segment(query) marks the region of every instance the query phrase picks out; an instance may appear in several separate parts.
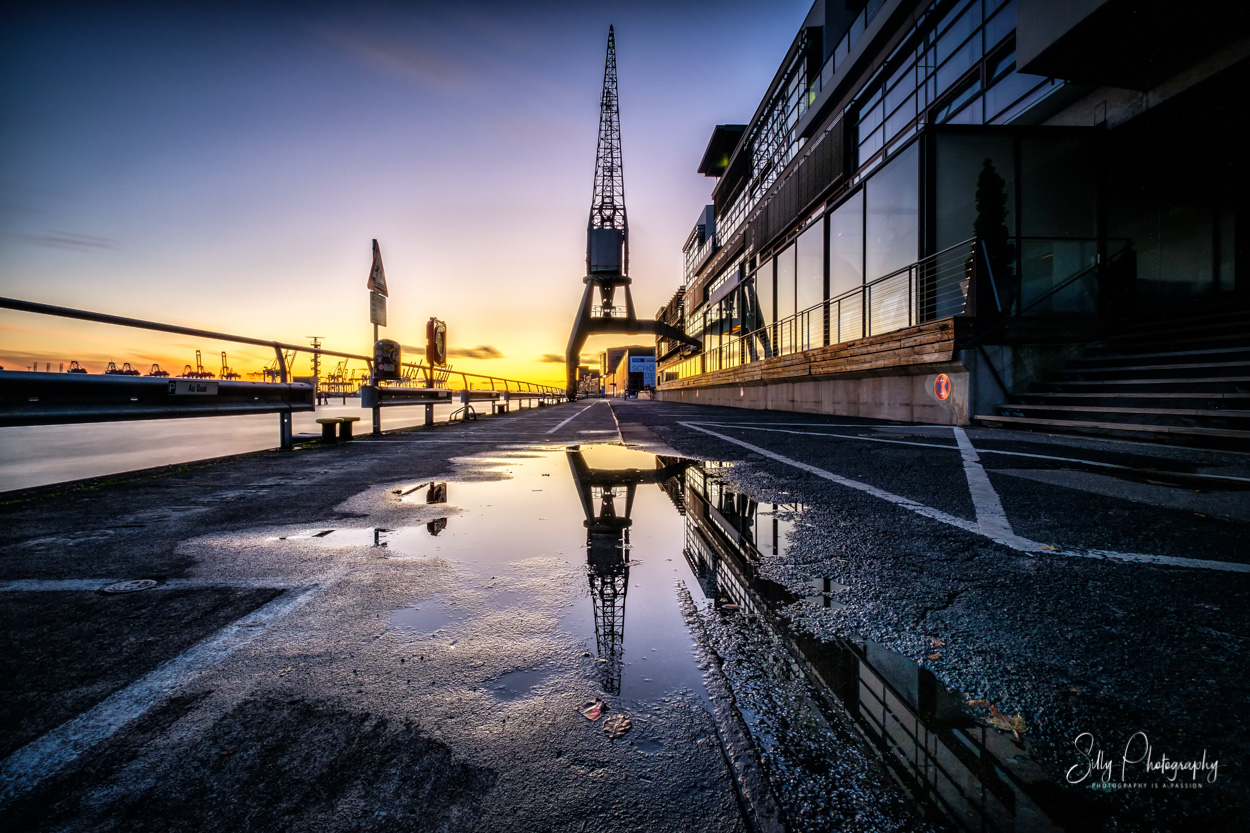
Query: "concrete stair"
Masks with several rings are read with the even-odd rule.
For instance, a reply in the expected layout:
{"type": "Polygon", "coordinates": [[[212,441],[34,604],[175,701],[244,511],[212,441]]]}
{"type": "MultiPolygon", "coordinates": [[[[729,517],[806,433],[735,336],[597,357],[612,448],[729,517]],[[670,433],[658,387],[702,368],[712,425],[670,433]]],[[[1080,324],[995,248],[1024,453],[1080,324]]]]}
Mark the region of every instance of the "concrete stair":
{"type": "Polygon", "coordinates": [[[1034,385],[1026,392],[997,407],[995,414],[974,417],[982,425],[1054,432],[1095,434],[1135,439],[1250,450],[1250,309],[1208,309],[1177,317],[1136,323],[1089,347],[1084,357],[1068,362],[1060,375],[1034,385]]]}

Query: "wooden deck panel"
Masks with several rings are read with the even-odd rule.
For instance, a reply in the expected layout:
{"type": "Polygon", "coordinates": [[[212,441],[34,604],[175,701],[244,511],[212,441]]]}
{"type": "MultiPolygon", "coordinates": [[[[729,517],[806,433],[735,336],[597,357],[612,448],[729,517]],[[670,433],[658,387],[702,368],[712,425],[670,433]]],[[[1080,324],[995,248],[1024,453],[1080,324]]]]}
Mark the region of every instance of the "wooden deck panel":
{"type": "Polygon", "coordinates": [[[661,391],[725,385],[753,385],[830,377],[851,373],[877,373],[891,369],[951,361],[954,355],[955,327],[952,319],[945,319],[909,328],[840,344],[825,346],[804,352],[727,368],[686,379],[665,381],[659,385],[661,391]]]}

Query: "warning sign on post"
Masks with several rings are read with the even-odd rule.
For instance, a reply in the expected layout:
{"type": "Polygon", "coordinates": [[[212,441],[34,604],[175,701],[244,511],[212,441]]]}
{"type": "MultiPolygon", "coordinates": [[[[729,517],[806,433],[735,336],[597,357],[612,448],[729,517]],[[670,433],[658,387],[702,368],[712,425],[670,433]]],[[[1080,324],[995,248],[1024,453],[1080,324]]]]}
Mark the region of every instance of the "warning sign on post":
{"type": "Polygon", "coordinates": [[[388,296],[388,292],[385,275],[380,252],[380,248],[376,239],[372,240],[372,250],[373,258],[369,277],[367,283],[367,288],[374,292],[384,296],[388,296]]]}
{"type": "Polygon", "coordinates": [[[375,292],[370,292],[370,320],[373,325],[386,326],[387,322],[386,317],[386,296],[380,294],[375,292]]]}

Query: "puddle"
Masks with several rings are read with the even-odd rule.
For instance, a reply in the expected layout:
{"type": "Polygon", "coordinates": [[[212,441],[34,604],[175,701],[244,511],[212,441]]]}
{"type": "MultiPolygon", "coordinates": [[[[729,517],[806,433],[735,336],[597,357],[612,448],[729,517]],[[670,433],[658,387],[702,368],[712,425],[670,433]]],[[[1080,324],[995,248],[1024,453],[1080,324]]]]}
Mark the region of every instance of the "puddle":
{"type": "MultiPolygon", "coordinates": [[[[686,476],[687,559],[721,617],[747,617],[732,624],[757,634],[756,642],[744,641],[747,650],[755,649],[763,678],[778,679],[777,669],[796,668],[788,690],[797,714],[846,715],[873,751],[935,821],[966,830],[1064,829],[1066,818],[1082,810],[1061,806],[1052,780],[1028,758],[1026,749],[1008,735],[990,731],[966,710],[964,697],[947,689],[927,668],[873,642],[844,640],[822,641],[790,626],[785,608],[795,604],[834,608],[845,606],[836,597],[848,587],[828,578],[815,579],[799,594],[758,574],[760,559],[784,552],[801,504],[766,505],[729,491],[692,469],[686,476]]],[[[790,729],[775,713],[753,710],[750,690],[736,703],[758,749],[777,755],[793,776],[807,766],[804,731],[784,736],[790,729]]],[[[824,766],[819,761],[802,776],[818,783],[824,766]]]]}
{"type": "Polygon", "coordinates": [[[552,675],[552,670],[547,668],[524,669],[504,674],[494,680],[488,682],[485,687],[493,696],[500,700],[509,701],[531,696],[534,688],[540,685],[552,675]]]}
{"type": "Polygon", "coordinates": [[[464,621],[465,613],[436,599],[431,599],[414,606],[396,611],[391,615],[391,621],[402,631],[411,635],[422,636],[432,634],[453,624],[464,621]]]}
{"type": "MultiPolygon", "coordinates": [[[[871,642],[824,642],[792,629],[784,612],[793,605],[837,608],[846,585],[821,577],[797,592],[759,576],[760,561],[782,554],[803,507],[797,504],[763,504],[727,488],[720,476],[727,465],[652,455],[615,445],[590,444],[461,459],[461,465],[498,474],[502,479],[414,481],[387,495],[411,514],[411,522],[386,528],[313,528],[286,537],[319,547],[371,547],[381,559],[442,558],[460,578],[453,596],[420,599],[392,613],[392,622],[405,638],[471,645],[473,629],[489,615],[519,622],[536,633],[571,636],[583,646],[579,653],[508,672],[482,683],[483,689],[502,702],[525,699],[558,675],[594,686],[617,708],[642,714],[683,691],[709,702],[674,582],[682,581],[705,618],[758,634],[768,649],[735,661],[756,664],[761,680],[790,676],[803,725],[853,725],[865,745],[934,817],[957,829],[1010,830],[1018,822],[1053,818],[1053,784],[1022,757],[1023,747],[987,729],[926,669],[871,642]]],[[[785,766],[811,767],[813,783],[833,772],[827,757],[805,756],[802,740],[764,699],[754,703],[745,691],[736,704],[758,748],[785,763],[776,774],[794,781],[785,766]]],[[[660,742],[639,737],[632,740],[642,754],[663,752],[660,742]]]]}

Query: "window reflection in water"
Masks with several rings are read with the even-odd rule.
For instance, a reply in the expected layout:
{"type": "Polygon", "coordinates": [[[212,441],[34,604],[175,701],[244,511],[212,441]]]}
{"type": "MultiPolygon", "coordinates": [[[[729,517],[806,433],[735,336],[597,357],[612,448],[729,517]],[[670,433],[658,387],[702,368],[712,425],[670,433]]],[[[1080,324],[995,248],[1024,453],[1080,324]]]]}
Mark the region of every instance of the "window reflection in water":
{"type": "MultiPolygon", "coordinates": [[[[783,652],[788,652],[818,694],[823,708],[847,715],[896,778],[926,809],[960,828],[971,830],[1061,829],[1062,823],[1055,821],[1057,795],[1044,771],[1021,759],[1025,748],[970,717],[959,695],[946,689],[932,673],[903,656],[871,642],[824,641],[793,629],[779,613],[783,607],[802,601],[822,607],[841,607],[836,597],[846,587],[829,578],[817,578],[805,597],[759,575],[761,559],[784,555],[793,526],[804,507],[800,504],[763,504],[730,490],[715,476],[723,464],[697,463],[686,470],[682,503],[686,507],[685,555],[705,594],[719,607],[737,604],[739,615],[753,616],[783,652]]],[[[775,661],[776,673],[786,673],[789,662],[775,661]]]]}

